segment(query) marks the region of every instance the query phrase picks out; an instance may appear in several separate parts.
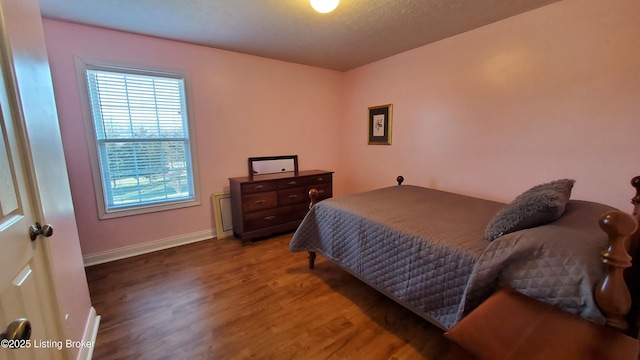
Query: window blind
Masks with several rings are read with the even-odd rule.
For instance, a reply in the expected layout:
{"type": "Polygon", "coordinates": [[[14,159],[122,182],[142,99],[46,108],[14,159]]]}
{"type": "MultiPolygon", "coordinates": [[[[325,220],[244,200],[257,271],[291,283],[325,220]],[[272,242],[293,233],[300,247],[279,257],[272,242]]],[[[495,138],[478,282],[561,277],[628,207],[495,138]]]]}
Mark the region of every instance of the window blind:
{"type": "Polygon", "coordinates": [[[89,69],[86,72],[101,177],[104,195],[106,211],[111,211],[194,199],[194,190],[188,122],[183,78],[89,69]]]}

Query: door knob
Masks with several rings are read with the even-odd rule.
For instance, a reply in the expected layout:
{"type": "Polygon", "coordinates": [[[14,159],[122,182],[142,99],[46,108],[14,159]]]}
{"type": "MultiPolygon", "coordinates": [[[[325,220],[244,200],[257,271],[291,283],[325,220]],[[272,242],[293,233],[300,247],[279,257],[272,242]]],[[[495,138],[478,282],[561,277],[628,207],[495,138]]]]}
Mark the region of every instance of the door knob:
{"type": "Polygon", "coordinates": [[[25,318],[19,318],[10,323],[7,327],[6,330],[0,333],[0,340],[29,340],[31,335],[31,326],[30,321],[25,318]]]}
{"type": "Polygon", "coordinates": [[[36,222],[36,224],[30,226],[29,229],[29,234],[31,241],[35,241],[38,235],[42,235],[45,237],[50,237],[53,233],[53,228],[50,224],[46,224],[42,227],[40,223],[36,222]]]}

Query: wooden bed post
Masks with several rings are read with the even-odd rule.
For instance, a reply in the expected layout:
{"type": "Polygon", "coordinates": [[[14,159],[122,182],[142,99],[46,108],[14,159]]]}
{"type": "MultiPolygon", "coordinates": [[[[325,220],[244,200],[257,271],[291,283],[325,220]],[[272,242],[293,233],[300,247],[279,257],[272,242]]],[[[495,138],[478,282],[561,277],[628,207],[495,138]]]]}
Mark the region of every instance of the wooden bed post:
{"type": "Polygon", "coordinates": [[[640,206],[640,176],[637,176],[633,178],[631,182],[632,186],[636,189],[636,194],[632,200],[632,204],[634,204],[634,217],[637,217],[638,215],[639,210],[640,206]]]}
{"type": "Polygon", "coordinates": [[[309,205],[309,209],[310,209],[318,202],[317,199],[319,195],[319,193],[317,189],[313,188],[310,190],[309,191],[309,196],[311,201],[309,205]]]}
{"type": "Polygon", "coordinates": [[[637,227],[635,219],[626,213],[618,210],[612,210],[603,215],[600,220],[600,227],[607,233],[609,240],[609,247],[602,253],[603,261],[606,266],[605,275],[596,286],[595,293],[595,301],[605,317],[607,325],[623,331],[627,330],[628,324],[625,318],[632,305],[630,293],[624,278],[624,269],[631,266],[631,258],[626,249],[625,240],[636,231],[637,227]]]}
{"type": "MultiPolygon", "coordinates": [[[[640,176],[637,176],[632,179],[631,184],[635,189],[636,193],[631,202],[634,207],[633,212],[633,216],[637,223],[640,224],[640,176]]],[[[640,226],[636,231],[631,237],[629,247],[630,254],[635,255],[640,247],[640,226]]]]}
{"type": "MultiPolygon", "coordinates": [[[[310,204],[309,205],[309,209],[313,208],[318,201],[317,202],[318,196],[319,194],[317,189],[313,188],[309,191],[309,196],[311,200],[310,204]]],[[[314,269],[314,267],[316,256],[316,252],[314,251],[308,251],[308,255],[309,267],[310,269],[314,269]]]]}
{"type": "MultiPolygon", "coordinates": [[[[631,293],[632,303],[632,307],[627,317],[630,327],[628,334],[633,337],[638,337],[640,334],[640,250],[640,225],[637,230],[631,235],[627,244],[628,251],[632,258],[632,267],[625,271],[625,279],[631,293]]],[[[630,200],[634,207],[633,212],[633,216],[637,223],[640,224],[640,176],[636,176],[631,180],[631,184],[636,190],[635,196],[630,200]]]]}

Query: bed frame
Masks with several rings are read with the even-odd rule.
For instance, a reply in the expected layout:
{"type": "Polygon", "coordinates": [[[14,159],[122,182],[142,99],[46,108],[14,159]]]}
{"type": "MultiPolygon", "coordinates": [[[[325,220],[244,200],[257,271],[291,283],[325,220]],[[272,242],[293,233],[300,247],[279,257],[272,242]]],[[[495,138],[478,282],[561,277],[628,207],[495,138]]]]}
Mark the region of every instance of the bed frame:
{"type": "MultiPolygon", "coordinates": [[[[639,338],[640,320],[640,229],[637,225],[640,221],[640,175],[632,179],[631,184],[637,192],[631,201],[634,207],[632,216],[622,211],[616,210],[609,211],[602,216],[599,221],[600,228],[607,234],[609,246],[601,255],[605,266],[604,276],[598,283],[594,291],[595,301],[606,319],[606,326],[614,328],[635,338],[639,338]]],[[[309,194],[311,201],[309,208],[313,207],[318,201],[318,193],[317,189],[310,189],[309,194]]],[[[309,250],[308,255],[310,269],[314,268],[316,253],[309,250]]],[[[401,175],[396,178],[399,186],[405,180],[401,175]]]]}

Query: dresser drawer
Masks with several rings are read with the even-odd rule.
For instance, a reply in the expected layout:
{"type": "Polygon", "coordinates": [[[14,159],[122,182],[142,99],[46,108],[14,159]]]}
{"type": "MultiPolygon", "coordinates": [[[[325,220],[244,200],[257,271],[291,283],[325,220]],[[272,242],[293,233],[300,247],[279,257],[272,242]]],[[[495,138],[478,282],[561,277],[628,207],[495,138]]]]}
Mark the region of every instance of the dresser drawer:
{"type": "Polygon", "coordinates": [[[322,184],[326,183],[330,185],[332,182],[332,174],[328,173],[330,174],[325,174],[314,176],[305,177],[306,181],[306,185],[311,185],[322,184]]]}
{"type": "Polygon", "coordinates": [[[332,178],[331,174],[321,174],[323,175],[312,176],[298,177],[289,179],[285,179],[278,181],[278,189],[286,189],[291,188],[300,187],[332,182],[332,178]]]}
{"type": "Polygon", "coordinates": [[[300,187],[303,187],[307,185],[307,179],[303,177],[298,177],[296,178],[284,179],[277,182],[277,185],[278,189],[288,189],[300,187]]]}
{"type": "Polygon", "coordinates": [[[309,186],[307,190],[310,190],[314,188],[319,191],[318,192],[318,201],[326,199],[332,197],[332,184],[330,183],[327,183],[323,184],[318,184],[313,186],[309,186]]]}
{"type": "Polygon", "coordinates": [[[302,221],[302,220],[306,215],[309,211],[309,201],[305,201],[304,203],[299,204],[292,207],[291,212],[292,210],[291,216],[293,220],[295,220],[302,221]]]}
{"type": "Polygon", "coordinates": [[[266,209],[273,208],[278,205],[278,196],[276,191],[271,191],[267,192],[253,193],[246,194],[242,196],[242,208],[244,212],[248,212],[266,209]]]}
{"type": "Polygon", "coordinates": [[[258,182],[246,184],[242,184],[241,189],[242,194],[246,194],[260,192],[276,190],[277,189],[277,185],[274,181],[268,182],[264,181],[266,182],[258,182]]]}
{"type": "Polygon", "coordinates": [[[303,187],[296,188],[283,190],[278,190],[278,201],[279,205],[288,205],[295,204],[303,202],[308,202],[309,198],[307,188],[303,187]]]}
{"type": "Polygon", "coordinates": [[[246,231],[250,231],[278,225],[294,221],[301,221],[302,217],[306,214],[307,208],[305,204],[298,204],[300,205],[282,207],[245,214],[243,223],[246,231]]]}

